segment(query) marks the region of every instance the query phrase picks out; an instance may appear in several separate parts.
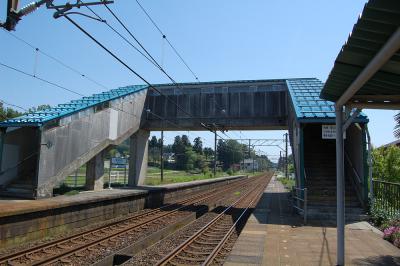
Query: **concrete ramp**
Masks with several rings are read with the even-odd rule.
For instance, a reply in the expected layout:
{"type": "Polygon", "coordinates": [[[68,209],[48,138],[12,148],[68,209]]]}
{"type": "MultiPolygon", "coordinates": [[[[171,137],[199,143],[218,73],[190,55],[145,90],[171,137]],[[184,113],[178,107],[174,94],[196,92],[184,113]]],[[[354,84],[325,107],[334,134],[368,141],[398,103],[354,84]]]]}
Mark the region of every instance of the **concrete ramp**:
{"type": "Polygon", "coordinates": [[[11,195],[16,194],[20,196],[38,198],[51,196],[53,188],[82,165],[92,160],[88,165],[87,174],[91,175],[94,184],[86,184],[94,188],[101,186],[96,180],[101,173],[104,152],[109,147],[119,144],[134,134],[139,128],[147,91],[146,86],[132,86],[118,89],[73,101],[67,104],[61,104],[54,108],[27,115],[11,120],[2,123],[3,152],[4,157],[0,174],[0,184],[2,188],[2,193],[11,195]],[[9,155],[15,159],[8,159],[9,155]]]}

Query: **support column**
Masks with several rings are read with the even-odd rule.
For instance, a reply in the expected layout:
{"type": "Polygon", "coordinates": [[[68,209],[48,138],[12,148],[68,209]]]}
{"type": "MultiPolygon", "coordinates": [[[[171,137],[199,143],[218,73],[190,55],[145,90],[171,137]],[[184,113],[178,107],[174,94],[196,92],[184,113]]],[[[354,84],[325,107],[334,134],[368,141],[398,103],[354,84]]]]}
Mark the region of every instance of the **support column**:
{"type": "Polygon", "coordinates": [[[139,130],[130,137],[130,151],[129,166],[128,185],[131,186],[143,185],[146,177],[147,172],[148,160],[148,140],[150,135],[150,131],[143,130],[139,130]]]}
{"type": "Polygon", "coordinates": [[[102,151],[94,157],[89,161],[87,162],[86,167],[86,182],[85,186],[87,190],[91,190],[98,191],[103,189],[103,184],[104,184],[103,180],[104,170],[104,152],[102,151]]]}
{"type": "Polygon", "coordinates": [[[214,154],[213,171],[214,177],[216,177],[216,173],[217,161],[217,133],[215,128],[214,131],[214,154]]]}
{"type": "Polygon", "coordinates": [[[163,155],[164,151],[163,152],[164,142],[164,131],[161,131],[161,139],[160,156],[160,160],[161,164],[160,162],[161,178],[161,182],[163,182],[164,176],[164,159],[163,155]]]}
{"type": "Polygon", "coordinates": [[[6,129],[4,128],[0,128],[0,173],[2,169],[2,162],[3,148],[4,144],[5,134],[6,129]]]}
{"type": "Polygon", "coordinates": [[[288,133],[286,133],[285,136],[285,178],[288,178],[288,133]]]}
{"type": "Polygon", "coordinates": [[[344,153],[343,130],[343,106],[336,106],[336,157],[337,191],[337,265],[344,265],[345,259],[345,209],[344,170],[344,153]]]}

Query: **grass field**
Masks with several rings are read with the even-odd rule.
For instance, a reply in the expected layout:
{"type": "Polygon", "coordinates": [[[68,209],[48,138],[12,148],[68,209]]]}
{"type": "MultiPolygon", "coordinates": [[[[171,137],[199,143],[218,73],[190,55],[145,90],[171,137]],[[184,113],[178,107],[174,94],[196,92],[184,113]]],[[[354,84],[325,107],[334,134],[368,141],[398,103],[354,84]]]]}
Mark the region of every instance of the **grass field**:
{"type": "MultiPolygon", "coordinates": [[[[164,178],[162,183],[160,178],[161,170],[156,167],[148,167],[147,176],[145,182],[146,185],[158,185],[176,183],[193,181],[197,180],[210,179],[214,178],[212,172],[204,173],[190,173],[185,171],[171,170],[164,170],[164,178]]],[[[63,183],[69,187],[83,187],[85,184],[85,169],[79,169],[76,176],[76,181],[75,178],[75,174],[71,175],[65,179],[63,183]]],[[[119,186],[124,184],[124,169],[114,168],[112,170],[112,183],[119,186]]],[[[261,174],[261,172],[247,173],[238,172],[233,175],[238,175],[242,174],[251,176],[261,174]]],[[[109,176],[108,175],[108,169],[105,168],[104,183],[108,183],[109,176]]],[[[226,172],[217,172],[216,177],[229,176],[226,172]]],[[[127,176],[125,181],[127,182],[127,176]]]]}

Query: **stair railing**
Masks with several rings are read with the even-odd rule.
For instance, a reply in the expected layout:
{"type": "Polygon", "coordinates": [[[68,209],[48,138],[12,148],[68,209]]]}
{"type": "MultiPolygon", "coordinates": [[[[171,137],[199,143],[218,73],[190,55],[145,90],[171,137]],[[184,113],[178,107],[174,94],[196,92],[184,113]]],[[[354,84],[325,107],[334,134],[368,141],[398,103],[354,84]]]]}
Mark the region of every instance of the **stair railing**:
{"type": "Polygon", "coordinates": [[[353,174],[351,175],[352,177],[350,179],[354,188],[355,188],[357,196],[360,202],[364,205],[363,198],[360,189],[364,185],[362,180],[359,174],[353,165],[349,156],[347,152],[344,152],[345,156],[345,158],[353,174]]]}
{"type": "Polygon", "coordinates": [[[307,207],[308,203],[307,194],[307,188],[302,188],[292,187],[292,211],[293,213],[295,209],[299,211],[299,212],[303,214],[304,224],[307,224],[307,207]],[[299,207],[302,205],[296,203],[301,202],[303,206],[303,208],[299,207]]]}

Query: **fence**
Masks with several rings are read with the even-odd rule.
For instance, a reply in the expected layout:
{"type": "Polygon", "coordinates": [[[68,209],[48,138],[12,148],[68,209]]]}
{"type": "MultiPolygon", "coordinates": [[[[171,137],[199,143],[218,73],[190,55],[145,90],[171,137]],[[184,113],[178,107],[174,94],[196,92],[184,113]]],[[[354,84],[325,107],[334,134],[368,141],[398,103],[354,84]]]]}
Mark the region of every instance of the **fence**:
{"type": "MultiPolygon", "coordinates": [[[[69,186],[74,188],[79,187],[83,187],[85,184],[86,180],[85,173],[76,173],[76,175],[74,174],[67,177],[63,182],[65,184],[69,186]]],[[[124,170],[120,171],[111,171],[110,175],[111,179],[111,184],[114,184],[123,185],[127,184],[127,169],[126,172],[124,170]]],[[[104,183],[108,183],[109,177],[109,172],[105,170],[105,174],[103,178],[104,183]]]]}
{"type": "Polygon", "coordinates": [[[393,215],[400,213],[400,183],[394,183],[385,181],[377,180],[373,180],[374,206],[387,212],[388,214],[393,215]]]}
{"type": "Polygon", "coordinates": [[[293,199],[292,206],[293,210],[295,209],[299,211],[299,212],[303,214],[304,222],[305,225],[307,222],[307,207],[308,203],[307,196],[307,188],[302,188],[304,189],[293,187],[292,190],[292,201],[293,199]]]}

